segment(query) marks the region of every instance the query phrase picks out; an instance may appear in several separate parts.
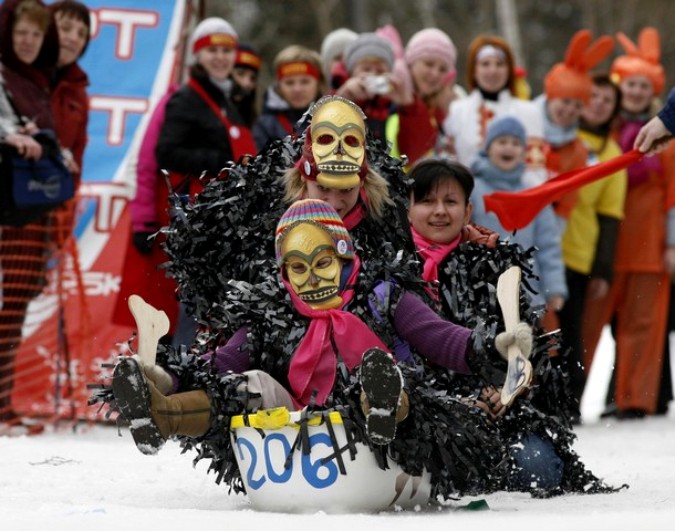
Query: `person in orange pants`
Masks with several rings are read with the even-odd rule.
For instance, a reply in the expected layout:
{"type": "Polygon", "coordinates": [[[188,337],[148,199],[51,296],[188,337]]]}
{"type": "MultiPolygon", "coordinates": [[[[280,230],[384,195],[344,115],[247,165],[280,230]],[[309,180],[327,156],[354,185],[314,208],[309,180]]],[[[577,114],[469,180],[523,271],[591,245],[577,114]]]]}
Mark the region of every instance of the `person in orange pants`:
{"type": "Polygon", "coordinates": [[[668,274],[664,272],[643,272],[620,270],[632,264],[616,262],[617,271],[608,295],[601,299],[587,301],[584,323],[585,367],[589,368],[603,328],[615,316],[616,366],[616,381],[615,400],[618,418],[633,418],[655,413],[662,364],[663,346],[670,291],[668,274]]]}
{"type": "MultiPolygon", "coordinates": [[[[671,146],[657,157],[646,157],[628,168],[628,187],[625,206],[625,217],[620,226],[615,261],[615,277],[607,297],[587,302],[584,324],[585,367],[589,367],[603,327],[614,319],[616,347],[616,382],[615,399],[618,418],[640,418],[656,412],[661,373],[670,294],[670,276],[675,270],[675,146],[671,146]]],[[[659,37],[655,29],[647,28],[640,34],[640,47],[635,46],[625,35],[619,34],[618,39],[629,54],[617,58],[612,65],[612,75],[618,79],[623,98],[617,141],[624,150],[631,150],[640,129],[648,119],[652,101],[661,91],[665,80],[663,70],[658,61],[659,37]]]]}

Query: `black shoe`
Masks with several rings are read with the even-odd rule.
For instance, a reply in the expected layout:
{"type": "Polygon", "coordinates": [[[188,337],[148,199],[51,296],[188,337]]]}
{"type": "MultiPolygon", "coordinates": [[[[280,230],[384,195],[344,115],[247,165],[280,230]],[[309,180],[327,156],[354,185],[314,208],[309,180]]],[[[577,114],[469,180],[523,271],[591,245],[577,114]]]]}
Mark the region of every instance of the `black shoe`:
{"type": "Polygon", "coordinates": [[[667,403],[665,404],[657,404],[657,407],[655,412],[654,415],[659,416],[664,416],[668,414],[669,408],[667,403]]]}
{"type": "Polygon", "coordinates": [[[600,418],[604,418],[617,417],[618,415],[618,409],[615,403],[610,403],[612,404],[608,404],[600,415],[600,418]]]}
{"type": "Polygon", "coordinates": [[[570,416],[570,422],[572,426],[579,426],[583,425],[583,421],[580,413],[572,413],[570,416]]]}
{"type": "Polygon", "coordinates": [[[647,413],[643,410],[635,408],[630,408],[626,409],[618,409],[616,415],[619,420],[629,420],[642,419],[646,417],[647,413]]]}
{"type": "Polygon", "coordinates": [[[403,385],[402,376],[392,356],[378,348],[373,348],[366,351],[362,360],[360,372],[360,378],[362,389],[365,394],[367,402],[366,415],[366,426],[369,439],[376,445],[387,445],[394,439],[396,430],[396,412],[403,385]]]}
{"type": "Polygon", "coordinates": [[[121,415],[129,424],[131,434],[138,449],[146,455],[156,455],[166,441],[159,430],[152,417],[151,410],[151,396],[149,388],[141,367],[135,359],[128,357],[121,359],[114,369],[112,385],[113,393],[121,415]]]}

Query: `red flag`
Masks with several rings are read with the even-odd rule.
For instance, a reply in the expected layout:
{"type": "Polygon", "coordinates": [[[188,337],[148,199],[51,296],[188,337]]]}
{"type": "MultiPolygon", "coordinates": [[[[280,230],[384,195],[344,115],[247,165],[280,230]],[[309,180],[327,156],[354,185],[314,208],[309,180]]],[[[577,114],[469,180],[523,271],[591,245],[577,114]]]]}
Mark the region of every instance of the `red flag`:
{"type": "Polygon", "coordinates": [[[564,173],[540,185],[517,192],[495,192],[483,197],[486,211],[495,213],[506,230],[511,231],[523,228],[528,225],[545,206],[555,201],[565,194],[579,188],[584,185],[595,181],[617,172],[635,163],[643,157],[644,153],[634,149],[622,155],[601,163],[582,169],[564,173]]]}

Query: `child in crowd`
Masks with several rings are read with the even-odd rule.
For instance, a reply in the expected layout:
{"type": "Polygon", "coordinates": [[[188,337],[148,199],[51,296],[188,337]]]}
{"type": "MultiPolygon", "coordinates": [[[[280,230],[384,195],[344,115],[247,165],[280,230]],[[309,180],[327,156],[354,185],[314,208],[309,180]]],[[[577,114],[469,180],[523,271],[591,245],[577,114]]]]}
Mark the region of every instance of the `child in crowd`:
{"type": "MultiPolygon", "coordinates": [[[[495,214],[486,212],[482,197],[497,190],[506,191],[517,191],[526,188],[523,178],[525,167],[526,135],[523,125],[516,117],[505,116],[494,120],[488,126],[484,148],[479,154],[471,167],[476,180],[476,185],[471,197],[474,206],[472,217],[474,222],[500,234],[503,239],[510,234],[503,228],[495,214]]],[[[541,282],[534,281],[530,283],[535,292],[535,303],[546,304],[547,311],[556,311],[562,308],[567,292],[561,253],[561,236],[551,207],[546,207],[531,224],[515,233],[510,239],[524,248],[537,247],[534,257],[534,274],[541,278],[541,282]]]]}
{"type": "Polygon", "coordinates": [[[273,65],[277,81],[266,90],[262,113],[258,118],[253,129],[253,134],[259,150],[263,148],[270,142],[294,134],[296,124],[309,108],[312,103],[320,98],[324,90],[324,81],[320,56],[317,52],[300,45],[292,45],[280,51],[275,58],[273,65]]]}

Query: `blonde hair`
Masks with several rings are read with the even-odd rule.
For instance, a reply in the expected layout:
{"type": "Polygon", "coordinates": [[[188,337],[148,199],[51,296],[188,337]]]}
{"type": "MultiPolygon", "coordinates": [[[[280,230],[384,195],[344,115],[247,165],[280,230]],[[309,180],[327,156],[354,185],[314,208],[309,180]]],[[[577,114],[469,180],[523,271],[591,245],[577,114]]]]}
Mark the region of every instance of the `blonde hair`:
{"type": "MultiPolygon", "coordinates": [[[[385,178],[371,168],[369,168],[364,180],[363,185],[364,190],[368,199],[366,207],[369,214],[376,218],[382,218],[385,206],[394,204],[389,194],[388,183],[385,178]]],[[[306,198],[307,192],[307,188],[306,181],[298,168],[292,168],[284,174],[282,180],[284,187],[284,201],[289,204],[300,199],[306,198]]]]}

